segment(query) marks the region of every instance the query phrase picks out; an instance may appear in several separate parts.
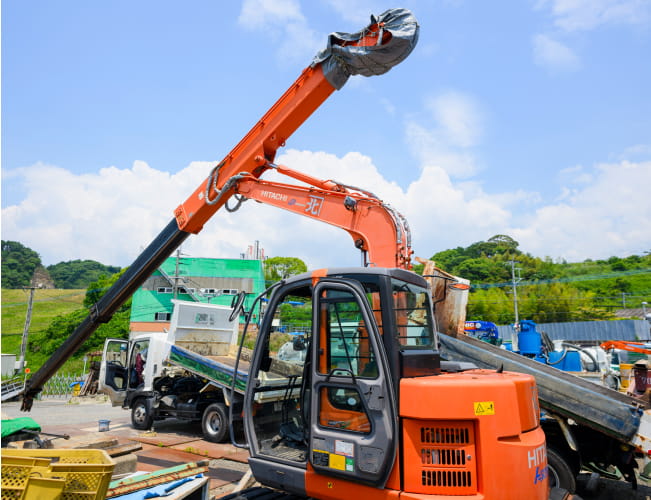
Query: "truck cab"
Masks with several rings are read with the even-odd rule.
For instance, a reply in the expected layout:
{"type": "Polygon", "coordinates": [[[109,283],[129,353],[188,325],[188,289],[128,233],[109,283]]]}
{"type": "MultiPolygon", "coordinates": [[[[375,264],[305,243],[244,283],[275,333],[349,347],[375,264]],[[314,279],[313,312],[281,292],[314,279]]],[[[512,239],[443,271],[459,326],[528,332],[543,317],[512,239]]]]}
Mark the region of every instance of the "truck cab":
{"type": "Polygon", "coordinates": [[[122,406],[130,393],[151,390],[156,377],[160,376],[160,368],[167,351],[166,340],[162,334],[145,333],[135,336],[129,340],[112,338],[106,339],[100,367],[99,382],[99,391],[109,396],[112,406],[122,406]]]}

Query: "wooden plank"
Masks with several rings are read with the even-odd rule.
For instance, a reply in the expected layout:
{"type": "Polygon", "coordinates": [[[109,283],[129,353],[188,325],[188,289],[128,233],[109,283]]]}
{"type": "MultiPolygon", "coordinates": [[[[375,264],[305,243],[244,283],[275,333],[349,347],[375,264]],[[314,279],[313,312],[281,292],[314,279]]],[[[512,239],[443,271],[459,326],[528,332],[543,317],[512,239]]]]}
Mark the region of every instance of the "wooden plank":
{"type": "Polygon", "coordinates": [[[118,445],[107,448],[104,450],[112,457],[116,457],[124,455],[138,451],[142,449],[142,443],[128,443],[126,444],[118,445]]]}

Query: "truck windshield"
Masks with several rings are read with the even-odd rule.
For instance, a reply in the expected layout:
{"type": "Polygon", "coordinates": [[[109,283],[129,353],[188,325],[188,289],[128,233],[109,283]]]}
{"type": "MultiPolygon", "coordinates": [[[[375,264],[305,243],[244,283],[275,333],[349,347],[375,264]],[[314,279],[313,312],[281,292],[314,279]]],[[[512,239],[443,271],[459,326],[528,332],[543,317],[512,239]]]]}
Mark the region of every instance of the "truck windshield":
{"type": "Polygon", "coordinates": [[[436,340],[432,310],[428,289],[396,279],[392,279],[392,286],[393,308],[395,316],[395,323],[397,331],[396,336],[399,346],[404,349],[413,348],[436,348],[436,340]]]}

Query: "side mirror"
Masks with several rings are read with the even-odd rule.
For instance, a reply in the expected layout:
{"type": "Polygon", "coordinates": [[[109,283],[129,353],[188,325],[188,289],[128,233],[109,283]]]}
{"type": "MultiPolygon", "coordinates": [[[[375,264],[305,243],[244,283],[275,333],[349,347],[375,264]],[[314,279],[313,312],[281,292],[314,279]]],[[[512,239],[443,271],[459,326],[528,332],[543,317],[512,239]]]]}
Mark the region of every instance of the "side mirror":
{"type": "Polygon", "coordinates": [[[247,294],[245,291],[242,291],[237,294],[239,295],[234,296],[231,305],[232,309],[233,309],[229,317],[229,321],[233,321],[240,316],[241,313],[244,312],[243,307],[245,299],[247,294]]]}

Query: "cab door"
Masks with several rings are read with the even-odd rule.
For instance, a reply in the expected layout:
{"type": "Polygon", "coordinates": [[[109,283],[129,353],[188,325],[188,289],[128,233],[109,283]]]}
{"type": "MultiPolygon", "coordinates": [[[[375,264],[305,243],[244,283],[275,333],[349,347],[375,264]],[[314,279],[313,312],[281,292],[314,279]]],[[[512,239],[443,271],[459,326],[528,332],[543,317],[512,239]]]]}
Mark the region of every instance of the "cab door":
{"type": "Polygon", "coordinates": [[[113,406],[122,406],[125,399],[128,386],[129,371],[127,363],[129,348],[129,341],[122,339],[107,339],[105,342],[100,368],[98,384],[98,392],[108,395],[113,406]]]}
{"type": "Polygon", "coordinates": [[[313,321],[310,383],[309,462],[317,473],[339,477],[380,487],[384,486],[392,469],[396,454],[397,424],[397,409],[386,357],[367,297],[360,285],[354,282],[332,279],[322,279],[313,289],[313,321]]]}

